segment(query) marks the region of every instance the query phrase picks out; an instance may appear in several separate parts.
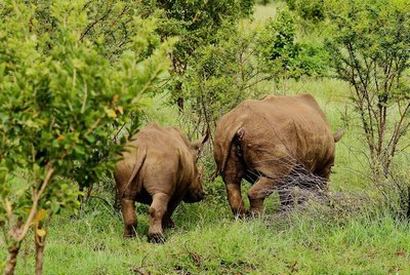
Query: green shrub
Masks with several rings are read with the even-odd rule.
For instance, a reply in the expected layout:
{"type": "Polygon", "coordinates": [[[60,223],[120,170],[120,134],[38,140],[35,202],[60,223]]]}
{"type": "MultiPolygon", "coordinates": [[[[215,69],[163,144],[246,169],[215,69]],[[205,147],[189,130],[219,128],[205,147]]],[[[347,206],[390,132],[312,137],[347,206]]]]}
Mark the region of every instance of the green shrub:
{"type": "MultiPolygon", "coordinates": [[[[46,227],[51,216],[60,214],[62,208],[73,210],[78,206],[79,189],[72,179],[84,187],[96,181],[112,167],[125,142],[125,137],[120,140],[115,139],[115,125],[127,124],[132,135],[139,125],[130,122],[131,118],[137,117],[143,106],[144,98],[154,91],[156,83],[168,69],[167,55],[171,45],[167,42],[161,43],[155,32],[155,20],[129,16],[128,26],[133,30],[115,59],[111,59],[113,42],[109,43],[98,34],[104,27],[96,29],[93,19],[105,17],[100,14],[88,17],[97,3],[79,1],[59,1],[51,4],[41,1],[24,2],[6,1],[0,4],[0,192],[0,226],[4,233],[9,255],[5,273],[12,274],[21,243],[31,228],[35,228],[36,264],[36,273],[41,273],[46,227]],[[94,32],[86,31],[95,28],[94,32]]],[[[119,8],[114,4],[113,9],[119,8]]]]}
{"type": "Polygon", "coordinates": [[[401,142],[406,135],[410,126],[410,83],[407,77],[410,66],[410,15],[410,6],[401,0],[391,1],[382,1],[369,0],[365,1],[350,1],[346,3],[334,3],[329,13],[332,20],[332,33],[328,38],[326,44],[329,54],[332,58],[332,66],[335,70],[337,77],[349,83],[354,90],[351,98],[356,110],[360,117],[361,124],[368,148],[369,164],[372,169],[374,176],[388,175],[392,161],[400,149],[401,142]]]}
{"type": "Polygon", "coordinates": [[[316,22],[324,20],[326,15],[325,8],[325,0],[287,0],[286,2],[291,10],[294,11],[305,20],[316,22]]]}
{"type": "Polygon", "coordinates": [[[327,66],[328,56],[324,49],[319,45],[297,42],[295,15],[286,9],[278,14],[277,18],[270,20],[259,35],[257,49],[260,66],[268,73],[274,75],[278,79],[299,78],[303,75],[317,76],[325,73],[327,66]]]}
{"type": "Polygon", "coordinates": [[[172,67],[171,71],[172,77],[167,84],[165,88],[172,92],[173,97],[178,103],[181,110],[183,107],[185,98],[182,94],[182,87],[185,83],[183,78],[186,71],[190,66],[195,66],[195,57],[197,49],[215,44],[217,40],[214,36],[222,26],[227,23],[234,26],[240,19],[250,16],[253,10],[254,0],[222,0],[218,1],[188,0],[174,0],[170,1],[160,0],[144,0],[141,4],[141,14],[148,17],[157,12],[160,19],[157,33],[163,38],[178,36],[179,40],[176,44],[171,55],[172,67]]]}

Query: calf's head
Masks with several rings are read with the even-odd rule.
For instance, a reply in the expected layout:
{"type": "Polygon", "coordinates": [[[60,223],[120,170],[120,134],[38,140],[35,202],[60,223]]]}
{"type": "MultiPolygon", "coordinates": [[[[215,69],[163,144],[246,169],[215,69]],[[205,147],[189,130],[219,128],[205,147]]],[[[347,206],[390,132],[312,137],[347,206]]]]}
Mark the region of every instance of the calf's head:
{"type": "Polygon", "coordinates": [[[197,161],[203,148],[209,137],[209,130],[207,133],[200,141],[194,142],[191,145],[192,152],[194,165],[193,178],[183,199],[184,202],[191,203],[198,202],[203,200],[205,194],[203,190],[202,177],[203,179],[203,168],[197,166],[197,161]]]}

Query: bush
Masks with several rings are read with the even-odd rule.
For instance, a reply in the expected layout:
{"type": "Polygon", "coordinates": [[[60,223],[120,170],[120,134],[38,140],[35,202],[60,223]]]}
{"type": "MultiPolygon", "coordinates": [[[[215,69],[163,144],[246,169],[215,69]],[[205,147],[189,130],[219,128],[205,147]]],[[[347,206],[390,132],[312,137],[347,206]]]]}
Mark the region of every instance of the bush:
{"type": "Polygon", "coordinates": [[[182,79],[182,96],[187,99],[188,112],[191,116],[191,121],[203,132],[208,128],[213,128],[218,118],[245,99],[259,97],[272,92],[269,81],[273,79],[278,82],[292,78],[297,79],[304,75],[314,76],[323,75],[327,66],[328,57],[325,50],[319,45],[297,42],[294,18],[292,13],[285,10],[279,14],[277,18],[269,21],[261,27],[257,27],[249,30],[243,25],[233,26],[229,24],[224,25],[214,34],[214,44],[199,47],[191,58],[191,63],[182,79]],[[227,38],[226,33],[231,33],[227,38]]]}
{"type": "Polygon", "coordinates": [[[115,124],[129,124],[129,132],[134,134],[138,125],[129,122],[132,117],[137,117],[143,106],[144,97],[152,93],[156,83],[166,71],[168,67],[166,56],[170,48],[169,43],[161,43],[155,32],[155,21],[131,16],[127,26],[134,30],[117,57],[112,59],[112,44],[99,36],[94,19],[105,17],[100,14],[94,17],[88,17],[95,3],[79,1],[61,1],[48,5],[41,1],[34,1],[29,3],[1,2],[0,7],[0,201],[0,227],[4,231],[9,254],[5,274],[13,273],[21,243],[30,229],[34,227],[36,254],[36,274],[41,273],[46,227],[50,218],[61,213],[61,209],[74,210],[78,205],[79,190],[72,180],[84,186],[96,181],[107,171],[111,169],[126,140],[125,136],[118,142],[115,138],[115,124]],[[91,34],[91,28],[96,28],[91,34]]]}
{"type": "Polygon", "coordinates": [[[267,23],[263,31],[259,34],[257,50],[259,61],[261,65],[267,73],[274,75],[278,79],[300,78],[303,75],[317,76],[325,73],[327,66],[328,57],[322,46],[305,43],[301,43],[297,41],[295,16],[289,10],[284,10],[278,14],[277,18],[273,19],[267,23]]]}
{"type": "Polygon", "coordinates": [[[290,10],[294,11],[302,18],[309,21],[316,22],[324,20],[326,15],[325,9],[325,5],[324,0],[288,0],[286,1],[290,9],[290,10]]]}
{"type": "Polygon", "coordinates": [[[215,33],[225,24],[235,25],[239,19],[248,17],[252,12],[254,4],[254,0],[223,0],[217,1],[189,0],[174,0],[170,1],[158,0],[143,0],[141,6],[141,14],[147,17],[157,12],[161,18],[157,32],[162,38],[178,36],[179,40],[176,44],[171,55],[172,65],[172,77],[166,86],[172,93],[180,108],[183,109],[184,105],[184,98],[182,94],[182,87],[185,83],[183,77],[190,65],[195,66],[195,57],[197,49],[216,44],[215,33]]]}
{"type": "Polygon", "coordinates": [[[250,90],[257,81],[259,77],[253,55],[254,47],[255,32],[246,32],[242,27],[233,27],[229,25],[220,29],[215,36],[216,44],[201,47],[197,50],[195,55],[192,59],[192,64],[187,70],[186,74],[183,79],[183,96],[189,99],[190,110],[197,116],[192,120],[202,128],[213,128],[217,119],[223,114],[250,95],[250,90]],[[225,37],[227,32],[233,34],[229,38],[225,37]]]}
{"type": "Polygon", "coordinates": [[[340,3],[334,3],[329,13],[333,28],[331,36],[327,40],[327,49],[332,59],[332,66],[336,72],[336,77],[347,81],[352,87],[354,92],[351,98],[356,110],[360,117],[362,127],[368,148],[368,160],[374,176],[378,182],[380,176],[388,176],[393,159],[400,150],[400,145],[410,126],[410,83],[406,75],[410,67],[410,28],[410,7],[402,0],[390,1],[382,1],[369,0],[365,1],[352,1],[340,3]]]}

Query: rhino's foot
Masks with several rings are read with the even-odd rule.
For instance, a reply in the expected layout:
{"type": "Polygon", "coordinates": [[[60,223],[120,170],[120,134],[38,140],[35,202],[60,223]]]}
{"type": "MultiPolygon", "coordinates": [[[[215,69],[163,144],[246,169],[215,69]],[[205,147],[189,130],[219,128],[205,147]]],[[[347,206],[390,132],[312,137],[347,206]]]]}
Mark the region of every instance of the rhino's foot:
{"type": "Polygon", "coordinates": [[[164,229],[168,229],[175,228],[176,227],[174,221],[171,219],[164,221],[163,223],[163,227],[164,229]]]}
{"type": "Polygon", "coordinates": [[[264,212],[264,208],[263,204],[264,198],[260,199],[252,199],[251,195],[250,197],[249,195],[250,207],[250,211],[249,209],[250,217],[254,218],[258,218],[262,216],[264,212]]]}
{"type": "Polygon", "coordinates": [[[136,236],[136,228],[135,226],[132,226],[125,228],[123,235],[124,238],[135,238],[136,236]]]}
{"type": "Polygon", "coordinates": [[[261,218],[263,215],[263,211],[259,211],[259,210],[257,211],[249,211],[247,217],[247,218],[252,219],[261,218]]]}
{"type": "Polygon", "coordinates": [[[249,217],[250,217],[250,212],[247,210],[243,210],[239,212],[237,212],[234,214],[236,219],[245,219],[249,217]]]}
{"type": "Polygon", "coordinates": [[[123,237],[127,239],[136,238],[136,234],[134,233],[125,233],[124,232],[123,237]]]}
{"type": "Polygon", "coordinates": [[[259,203],[255,205],[252,205],[253,203],[251,200],[251,206],[248,213],[248,217],[253,218],[259,218],[263,216],[264,212],[264,208],[262,203],[259,203]]]}
{"type": "Polygon", "coordinates": [[[149,242],[154,243],[163,244],[165,242],[165,238],[163,234],[161,233],[150,233],[148,236],[149,242]]]}

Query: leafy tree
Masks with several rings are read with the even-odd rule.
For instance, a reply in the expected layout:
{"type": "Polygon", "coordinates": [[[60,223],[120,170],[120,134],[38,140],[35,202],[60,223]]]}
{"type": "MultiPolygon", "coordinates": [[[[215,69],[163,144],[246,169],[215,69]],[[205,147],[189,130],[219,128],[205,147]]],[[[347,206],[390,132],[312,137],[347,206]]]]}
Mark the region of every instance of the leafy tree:
{"type": "Polygon", "coordinates": [[[295,16],[289,11],[285,9],[278,14],[277,18],[270,20],[266,25],[259,35],[257,51],[259,62],[263,64],[266,72],[273,75],[278,79],[299,78],[303,75],[315,76],[324,74],[327,64],[328,58],[326,52],[320,46],[312,44],[298,42],[296,35],[296,27],[295,16]]]}
{"type": "Polygon", "coordinates": [[[410,81],[409,77],[410,57],[410,7],[406,1],[397,0],[389,1],[385,0],[379,1],[373,0],[359,1],[353,0],[346,2],[327,2],[329,20],[332,24],[332,31],[327,43],[328,50],[332,57],[332,64],[338,77],[350,83],[353,92],[351,96],[355,109],[359,116],[368,151],[365,151],[372,174],[372,182],[379,197],[383,211],[389,210],[398,218],[410,218],[410,188],[408,180],[395,169],[394,161],[398,154],[410,146],[407,138],[410,126],[410,81]]]}
{"type": "MultiPolygon", "coordinates": [[[[137,117],[143,106],[144,98],[150,95],[158,81],[168,69],[167,55],[170,49],[170,42],[161,42],[155,31],[155,20],[128,15],[127,28],[132,29],[121,47],[113,47],[118,41],[106,33],[108,27],[102,26],[98,27],[95,18],[103,18],[104,14],[89,12],[99,9],[98,3],[77,0],[73,1],[56,1],[51,4],[46,1],[3,1],[0,6],[0,228],[3,232],[9,254],[5,267],[5,274],[13,274],[21,243],[32,228],[35,236],[36,274],[41,274],[47,226],[52,216],[60,214],[63,209],[73,211],[78,205],[79,188],[73,180],[83,186],[95,181],[106,171],[111,169],[126,140],[114,138],[116,133],[115,124],[130,124],[129,133],[135,132],[138,126],[130,121],[132,117],[137,117]]],[[[111,8],[121,10],[124,2],[119,2],[111,8]]]]}
{"type": "MultiPolygon", "coordinates": [[[[140,3],[136,1],[114,0],[94,0],[92,1],[80,1],[76,4],[81,6],[84,12],[82,16],[87,16],[79,19],[80,24],[79,28],[80,34],[79,41],[88,40],[98,47],[100,52],[102,53],[112,61],[116,59],[123,51],[130,49],[134,51],[138,50],[139,54],[142,56],[151,54],[155,47],[159,42],[160,38],[156,33],[152,32],[152,28],[157,29],[158,24],[157,20],[148,20],[138,27],[135,23],[135,18],[139,16],[141,7],[140,3]],[[141,43],[142,48],[136,49],[135,43],[141,43]],[[137,38],[142,34],[141,39],[137,38]]],[[[39,21],[39,26],[35,31],[41,34],[45,32],[52,34],[54,28],[57,23],[49,0],[31,0],[29,1],[37,6],[34,18],[39,21]]],[[[156,14],[151,14],[150,19],[154,18],[156,14]]]]}
{"type": "Polygon", "coordinates": [[[400,148],[400,142],[407,133],[410,126],[410,81],[408,77],[410,62],[410,7],[406,1],[399,0],[387,1],[368,0],[364,1],[353,0],[345,2],[336,2],[328,4],[329,10],[329,16],[333,25],[332,35],[327,42],[327,47],[332,59],[332,65],[336,71],[338,77],[350,83],[353,88],[352,100],[359,115],[369,151],[369,160],[373,173],[377,177],[388,174],[393,159],[400,148]]]}
{"type": "Polygon", "coordinates": [[[290,10],[294,11],[300,16],[304,19],[309,21],[316,22],[324,20],[326,17],[326,13],[325,0],[288,0],[286,1],[290,10]]]}
{"type": "Polygon", "coordinates": [[[229,24],[234,26],[239,19],[250,16],[253,10],[254,0],[224,0],[218,1],[188,0],[174,0],[170,1],[158,0],[144,0],[142,3],[141,14],[144,16],[149,16],[154,13],[158,13],[160,20],[158,31],[159,35],[164,39],[165,38],[177,36],[179,39],[175,46],[171,56],[172,64],[172,77],[169,82],[167,87],[173,94],[178,103],[179,107],[183,110],[184,100],[182,93],[184,82],[183,77],[188,67],[194,64],[196,50],[202,47],[215,44],[218,41],[215,35],[224,24],[229,24]]]}
{"type": "Polygon", "coordinates": [[[197,115],[192,119],[198,127],[203,127],[202,132],[207,128],[214,127],[216,119],[248,96],[250,92],[250,88],[258,83],[258,79],[261,77],[257,72],[257,64],[253,55],[256,32],[247,32],[243,26],[223,26],[215,35],[216,44],[208,45],[198,48],[192,60],[192,65],[188,68],[183,80],[183,96],[190,99],[188,112],[197,115]],[[226,33],[230,33],[230,37],[226,37],[226,33]]]}

